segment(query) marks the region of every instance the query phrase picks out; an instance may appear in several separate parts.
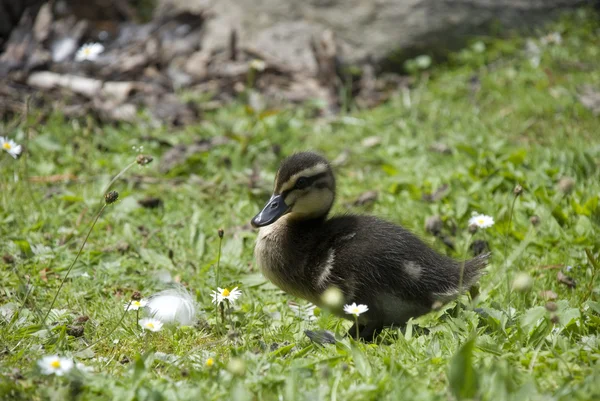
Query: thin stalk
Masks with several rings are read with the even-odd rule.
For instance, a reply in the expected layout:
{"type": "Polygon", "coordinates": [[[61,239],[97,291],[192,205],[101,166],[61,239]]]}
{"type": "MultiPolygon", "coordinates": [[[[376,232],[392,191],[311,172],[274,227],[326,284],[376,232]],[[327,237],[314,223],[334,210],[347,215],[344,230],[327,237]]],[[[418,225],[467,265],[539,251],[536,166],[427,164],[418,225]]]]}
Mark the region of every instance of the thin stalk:
{"type": "Polygon", "coordinates": [[[139,163],[135,160],[128,165],[115,176],[104,189],[103,193],[107,193],[111,186],[126,172],[132,167],[136,164],[139,163]]]}
{"type": "MultiPolygon", "coordinates": [[[[460,264],[460,269],[458,286],[457,288],[459,298],[463,290],[462,289],[464,278],[464,273],[466,261],[468,254],[468,250],[473,237],[473,233],[469,233],[471,234],[466,242],[463,254],[463,259],[460,264]]],[[[460,309],[457,298],[457,308],[455,312],[457,317],[462,309],[461,307],[460,309]]]]}
{"type": "Polygon", "coordinates": [[[356,333],[356,340],[359,341],[359,328],[358,319],[358,315],[355,315],[355,319],[356,333]]]}
{"type": "Polygon", "coordinates": [[[592,276],[589,282],[587,290],[584,294],[579,303],[582,304],[590,298],[592,294],[594,289],[594,285],[596,282],[596,274],[600,267],[599,263],[596,260],[594,256],[590,250],[586,248],[585,252],[589,262],[592,267],[592,276]]]}
{"type": "Polygon", "coordinates": [[[44,325],[54,305],[63,286],[75,264],[81,254],[84,247],[89,237],[99,218],[106,207],[106,202],[101,208],[95,218],[75,258],[69,267],[64,277],[63,278],[57,291],[44,318],[42,322],[44,325]]]}
{"type": "MultiPolygon", "coordinates": [[[[217,291],[219,291],[220,281],[220,263],[222,248],[223,237],[222,230],[219,230],[219,243],[217,259],[216,272],[216,287],[217,291]]],[[[217,301],[215,312],[215,322],[218,328],[219,303],[217,301]]],[[[226,322],[225,321],[224,316],[222,316],[222,323],[226,322]]],[[[222,314],[223,314],[223,310],[221,309],[222,314]]]]}
{"type": "Polygon", "coordinates": [[[91,348],[97,344],[110,337],[119,326],[120,326],[124,319],[133,300],[130,300],[128,305],[124,308],[124,312],[121,317],[117,324],[110,330],[108,334],[94,342],[82,350],[80,352],[88,349],[91,348]]]}
{"type": "Polygon", "coordinates": [[[216,273],[216,284],[217,288],[219,287],[220,283],[220,262],[222,250],[222,244],[223,238],[220,234],[219,239],[219,244],[217,260],[216,273]]]}
{"type": "Polygon", "coordinates": [[[512,230],[512,221],[514,209],[518,196],[519,195],[515,195],[512,202],[509,214],[509,219],[506,233],[504,243],[504,263],[507,288],[507,302],[506,302],[509,321],[512,317],[511,310],[511,298],[512,294],[511,281],[511,277],[509,273],[507,252],[508,246],[508,240],[510,233],[512,230]]]}
{"type": "Polygon", "coordinates": [[[458,286],[458,290],[460,294],[461,291],[464,278],[464,271],[467,255],[468,257],[468,250],[473,237],[473,233],[472,235],[471,233],[465,245],[465,249],[464,249],[462,261],[460,265],[460,272],[458,286]]]}

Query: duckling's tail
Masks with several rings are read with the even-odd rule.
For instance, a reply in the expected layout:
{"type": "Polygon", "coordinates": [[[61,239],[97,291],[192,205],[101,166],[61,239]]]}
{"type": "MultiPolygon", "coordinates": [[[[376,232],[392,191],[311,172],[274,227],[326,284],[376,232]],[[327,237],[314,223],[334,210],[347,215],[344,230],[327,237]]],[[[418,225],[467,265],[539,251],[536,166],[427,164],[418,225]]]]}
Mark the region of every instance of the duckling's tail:
{"type": "Polygon", "coordinates": [[[481,254],[472,259],[468,260],[464,262],[464,266],[462,284],[462,289],[467,289],[476,283],[481,276],[484,272],[483,269],[487,266],[491,253],[489,252],[487,253],[481,254]]]}

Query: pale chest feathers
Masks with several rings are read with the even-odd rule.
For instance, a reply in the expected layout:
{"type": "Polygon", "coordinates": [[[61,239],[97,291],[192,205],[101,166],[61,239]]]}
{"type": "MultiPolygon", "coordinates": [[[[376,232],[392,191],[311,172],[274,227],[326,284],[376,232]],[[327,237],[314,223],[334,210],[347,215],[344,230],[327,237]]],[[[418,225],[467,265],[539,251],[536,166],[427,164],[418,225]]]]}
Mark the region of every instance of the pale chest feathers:
{"type": "Polygon", "coordinates": [[[260,228],[255,247],[255,259],[264,276],[274,284],[284,291],[292,295],[309,300],[314,303],[318,303],[317,293],[315,292],[313,280],[306,276],[305,265],[306,261],[305,256],[298,254],[294,254],[290,248],[290,244],[285,243],[287,237],[282,233],[286,228],[284,224],[285,217],[273,224],[262,228],[260,228]]]}
{"type": "Polygon", "coordinates": [[[260,228],[255,247],[255,258],[264,276],[280,288],[285,291],[294,295],[303,296],[303,294],[297,294],[297,289],[290,284],[289,266],[286,266],[289,262],[283,252],[284,246],[283,241],[285,237],[282,232],[285,228],[283,223],[284,217],[274,224],[260,228]]]}

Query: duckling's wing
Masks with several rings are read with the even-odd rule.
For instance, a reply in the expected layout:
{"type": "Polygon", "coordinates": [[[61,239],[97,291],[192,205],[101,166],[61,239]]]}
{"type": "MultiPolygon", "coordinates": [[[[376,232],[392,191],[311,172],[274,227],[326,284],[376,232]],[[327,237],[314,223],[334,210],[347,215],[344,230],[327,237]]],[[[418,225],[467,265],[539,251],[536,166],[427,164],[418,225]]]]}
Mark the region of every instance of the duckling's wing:
{"type": "MultiPolygon", "coordinates": [[[[458,294],[461,271],[461,263],[437,252],[427,245],[415,235],[402,227],[370,216],[344,216],[330,220],[333,236],[329,242],[335,255],[334,275],[346,277],[365,291],[377,288],[383,292],[397,295],[407,299],[421,300],[429,302],[443,295],[449,296],[458,294]]],[[[464,263],[462,283],[470,285],[476,280],[486,263],[487,256],[464,263]]]]}

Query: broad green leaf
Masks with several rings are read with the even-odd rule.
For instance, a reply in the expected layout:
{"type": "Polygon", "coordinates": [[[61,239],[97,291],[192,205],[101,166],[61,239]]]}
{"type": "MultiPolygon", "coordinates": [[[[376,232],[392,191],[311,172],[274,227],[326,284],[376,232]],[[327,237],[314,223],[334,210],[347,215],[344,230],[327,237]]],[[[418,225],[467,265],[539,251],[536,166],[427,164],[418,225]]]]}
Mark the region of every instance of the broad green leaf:
{"type": "Polygon", "coordinates": [[[522,327],[525,331],[530,332],[546,314],[546,309],[541,306],[537,306],[530,309],[528,309],[522,317],[520,322],[522,327]]]}
{"type": "Polygon", "coordinates": [[[352,356],[355,366],[357,370],[361,375],[365,379],[370,378],[372,373],[372,369],[370,364],[367,358],[357,344],[351,343],[351,350],[352,356]]]}
{"type": "Polygon", "coordinates": [[[450,387],[457,399],[469,399],[474,398],[477,392],[477,377],[473,363],[473,353],[475,342],[475,338],[472,338],[465,343],[464,343],[453,357],[450,364],[450,368],[448,376],[450,387]]]}

